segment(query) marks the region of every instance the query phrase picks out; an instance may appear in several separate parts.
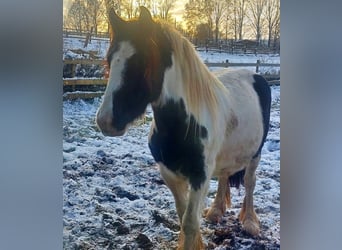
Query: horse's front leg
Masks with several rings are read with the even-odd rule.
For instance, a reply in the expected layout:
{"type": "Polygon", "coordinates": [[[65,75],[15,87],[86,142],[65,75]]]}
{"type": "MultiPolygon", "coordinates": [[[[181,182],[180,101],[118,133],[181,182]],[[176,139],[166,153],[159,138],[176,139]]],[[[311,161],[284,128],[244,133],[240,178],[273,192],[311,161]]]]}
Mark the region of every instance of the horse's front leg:
{"type": "Polygon", "coordinates": [[[174,197],[177,212],[180,222],[181,225],[182,223],[182,219],[186,208],[188,192],[188,184],[187,180],[183,177],[177,175],[171,171],[165,166],[161,163],[159,163],[160,172],[162,176],[163,179],[168,187],[171,191],[174,197]]]}
{"type": "Polygon", "coordinates": [[[200,230],[200,222],[203,197],[206,188],[204,186],[198,190],[191,189],[189,194],[189,198],[188,202],[182,221],[181,230],[179,238],[179,245],[178,250],[200,250],[204,249],[204,245],[202,241],[200,230]]]}
{"type": "Polygon", "coordinates": [[[205,180],[199,188],[195,189],[192,186],[189,192],[189,196],[186,209],[182,219],[181,231],[180,234],[178,250],[200,250],[205,249],[205,245],[203,243],[200,231],[200,222],[203,206],[204,200],[207,194],[208,189],[211,176],[208,172],[205,180]]]}

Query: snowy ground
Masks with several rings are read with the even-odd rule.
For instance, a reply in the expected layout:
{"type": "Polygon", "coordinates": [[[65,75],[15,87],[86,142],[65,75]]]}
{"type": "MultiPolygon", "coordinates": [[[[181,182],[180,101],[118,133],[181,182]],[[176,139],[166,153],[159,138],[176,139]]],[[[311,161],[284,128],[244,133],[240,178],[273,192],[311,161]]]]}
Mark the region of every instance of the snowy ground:
{"type": "MultiPolygon", "coordinates": [[[[63,237],[64,249],[175,249],[179,231],[178,220],[172,195],[162,180],[157,167],[151,155],[147,145],[147,137],[153,113],[148,109],[146,123],[141,122],[132,127],[125,136],[116,138],[108,138],[103,136],[96,127],[94,119],[95,113],[101,102],[100,97],[90,101],[63,101],[63,215],[64,230],[63,237]]],[[[263,149],[261,161],[257,173],[257,183],[254,196],[255,202],[255,207],[261,223],[261,235],[253,238],[243,232],[237,218],[244,196],[244,188],[232,189],[232,208],[227,210],[220,224],[213,225],[202,220],[201,231],[209,249],[280,249],[280,86],[272,86],[272,106],[270,131],[263,149]]],[[[255,56],[236,55],[208,54],[201,54],[202,60],[217,61],[229,56],[254,62],[255,56]]],[[[212,179],[207,201],[208,207],[213,200],[217,186],[217,181],[212,179]]],[[[265,60],[273,60],[279,63],[279,56],[265,56],[265,60]]],[[[102,52],[106,47],[99,44],[102,52]]],[[[78,47],[70,41],[69,46],[78,47]]],[[[228,60],[235,62],[232,58],[228,60]]]]}
{"type": "MultiPolygon", "coordinates": [[[[139,249],[171,249],[175,246],[179,229],[172,195],[161,179],[159,172],[147,146],[147,138],[152,114],[149,111],[146,124],[138,124],[130,129],[125,137],[109,138],[103,136],[97,129],[94,121],[95,113],[100,103],[100,98],[93,101],[65,101],[63,105],[64,120],[63,124],[64,136],[63,150],[64,164],[63,168],[64,222],[64,249],[139,249]]],[[[268,249],[278,249],[280,242],[280,167],[279,162],[280,154],[279,128],[280,130],[279,109],[280,98],[278,86],[272,87],[273,100],[270,132],[263,150],[263,154],[260,165],[257,171],[257,184],[255,192],[255,206],[261,222],[262,233],[260,237],[253,239],[243,233],[238,225],[237,215],[241,205],[245,189],[232,190],[232,209],[227,210],[222,222],[217,225],[211,225],[203,221],[202,228],[206,241],[214,249],[228,249],[220,246],[232,246],[229,249],[239,249],[243,246],[251,249],[255,246],[264,246],[268,249]]],[[[210,186],[208,206],[213,199],[218,183],[213,179],[210,186]]]]}

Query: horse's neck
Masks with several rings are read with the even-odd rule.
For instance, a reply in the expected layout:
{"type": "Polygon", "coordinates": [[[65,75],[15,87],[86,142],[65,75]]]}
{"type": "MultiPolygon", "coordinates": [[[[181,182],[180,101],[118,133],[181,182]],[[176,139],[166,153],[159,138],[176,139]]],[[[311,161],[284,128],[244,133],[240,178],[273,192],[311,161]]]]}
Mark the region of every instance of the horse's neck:
{"type": "Polygon", "coordinates": [[[160,98],[160,103],[162,104],[170,100],[179,101],[186,98],[184,94],[183,80],[182,71],[179,65],[178,66],[175,60],[173,55],[172,57],[172,66],[165,71],[164,78],[161,95],[160,98]]]}

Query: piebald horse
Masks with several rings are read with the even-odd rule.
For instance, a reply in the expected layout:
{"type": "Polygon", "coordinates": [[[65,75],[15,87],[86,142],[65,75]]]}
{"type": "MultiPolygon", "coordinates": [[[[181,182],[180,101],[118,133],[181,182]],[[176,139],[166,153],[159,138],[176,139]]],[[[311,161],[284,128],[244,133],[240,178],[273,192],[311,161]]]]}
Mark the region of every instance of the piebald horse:
{"type": "Polygon", "coordinates": [[[192,44],[171,26],[160,21],[153,20],[149,11],[141,6],[139,17],[133,20],[123,20],[112,10],[108,13],[113,36],[108,51],[107,58],[110,70],[108,82],[102,102],[96,116],[97,125],[105,136],[122,136],[132,123],[143,115],[148,105],[151,104],[154,116],[151,127],[148,144],[151,152],[160,169],[161,175],[174,197],[181,228],[177,249],[205,249],[200,232],[200,222],[204,200],[207,194],[209,183],[212,177],[218,177],[218,190],[214,201],[206,214],[206,218],[213,223],[219,221],[230,203],[230,186],[237,186],[242,182],[245,187],[245,195],[239,218],[245,231],[252,235],[258,235],[260,231],[259,221],[253,206],[253,192],[256,182],[255,172],[259,162],[262,148],[268,132],[270,115],[271,93],[269,85],[263,77],[247,70],[223,70],[214,74],[209,71],[197,54],[192,44]]]}

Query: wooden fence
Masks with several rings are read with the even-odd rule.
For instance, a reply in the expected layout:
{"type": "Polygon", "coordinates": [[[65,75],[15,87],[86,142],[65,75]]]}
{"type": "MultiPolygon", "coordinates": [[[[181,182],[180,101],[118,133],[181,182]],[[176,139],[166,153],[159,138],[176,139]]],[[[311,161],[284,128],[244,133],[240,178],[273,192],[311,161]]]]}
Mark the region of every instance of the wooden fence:
{"type": "MultiPolygon", "coordinates": [[[[107,79],[91,78],[74,78],[74,74],[72,77],[63,79],[63,86],[67,86],[86,85],[106,85],[107,83],[107,79]]],[[[73,75],[75,72],[75,67],[77,64],[86,65],[101,65],[105,66],[106,64],[105,60],[93,59],[67,59],[63,61],[64,65],[72,65],[72,69],[73,75]]]]}
{"type": "MultiPolygon", "coordinates": [[[[219,44],[214,44],[212,40],[210,44],[199,43],[195,43],[196,50],[201,51],[214,52],[236,54],[269,54],[280,53],[280,44],[273,45],[272,47],[268,47],[265,45],[260,45],[255,41],[251,40],[247,40],[239,41],[227,40],[229,41],[223,41],[219,44]]],[[[92,40],[96,40],[109,39],[110,36],[108,32],[99,32],[95,33],[92,29],[89,31],[81,31],[73,29],[69,29],[65,28],[63,31],[63,37],[68,38],[76,37],[79,38],[81,37],[85,39],[85,48],[87,44],[87,40],[91,39],[92,40]]]]}
{"type": "Polygon", "coordinates": [[[89,35],[94,36],[93,39],[102,38],[109,38],[109,36],[110,36],[108,32],[98,32],[95,34],[94,32],[90,31],[80,31],[73,29],[63,29],[63,36],[66,37],[80,37],[80,36],[85,38],[89,35]]]}
{"type": "Polygon", "coordinates": [[[205,64],[209,67],[223,67],[227,68],[230,67],[256,67],[255,72],[258,73],[260,72],[260,67],[280,67],[280,64],[276,63],[263,63],[259,60],[256,61],[256,63],[230,63],[227,59],[226,62],[222,63],[214,63],[206,62],[205,64]]]}
{"type": "MultiPolygon", "coordinates": [[[[101,79],[97,78],[74,78],[74,74],[72,77],[63,79],[63,86],[71,86],[73,91],[76,91],[76,86],[91,86],[95,85],[104,87],[107,83],[108,79],[104,78],[101,79]]],[[[222,67],[226,68],[231,67],[255,67],[255,72],[259,73],[261,67],[280,67],[280,63],[264,63],[259,60],[256,61],[256,63],[232,63],[227,60],[223,63],[204,63],[209,67],[222,67]]],[[[75,59],[71,60],[64,60],[64,65],[73,65],[73,71],[75,74],[75,67],[77,64],[86,65],[101,65],[105,66],[105,61],[97,59],[75,59]]],[[[64,99],[68,99],[85,98],[83,99],[98,97],[103,95],[103,91],[85,92],[76,92],[75,93],[69,92],[64,93],[64,99]]],[[[275,75],[267,74],[263,75],[268,81],[270,85],[280,85],[280,74],[275,75]]]]}
{"type": "Polygon", "coordinates": [[[240,54],[252,54],[256,55],[261,54],[279,54],[280,52],[279,48],[261,46],[243,45],[231,45],[213,46],[215,45],[207,47],[203,46],[195,46],[197,51],[200,51],[210,53],[214,52],[219,53],[240,54]]]}

